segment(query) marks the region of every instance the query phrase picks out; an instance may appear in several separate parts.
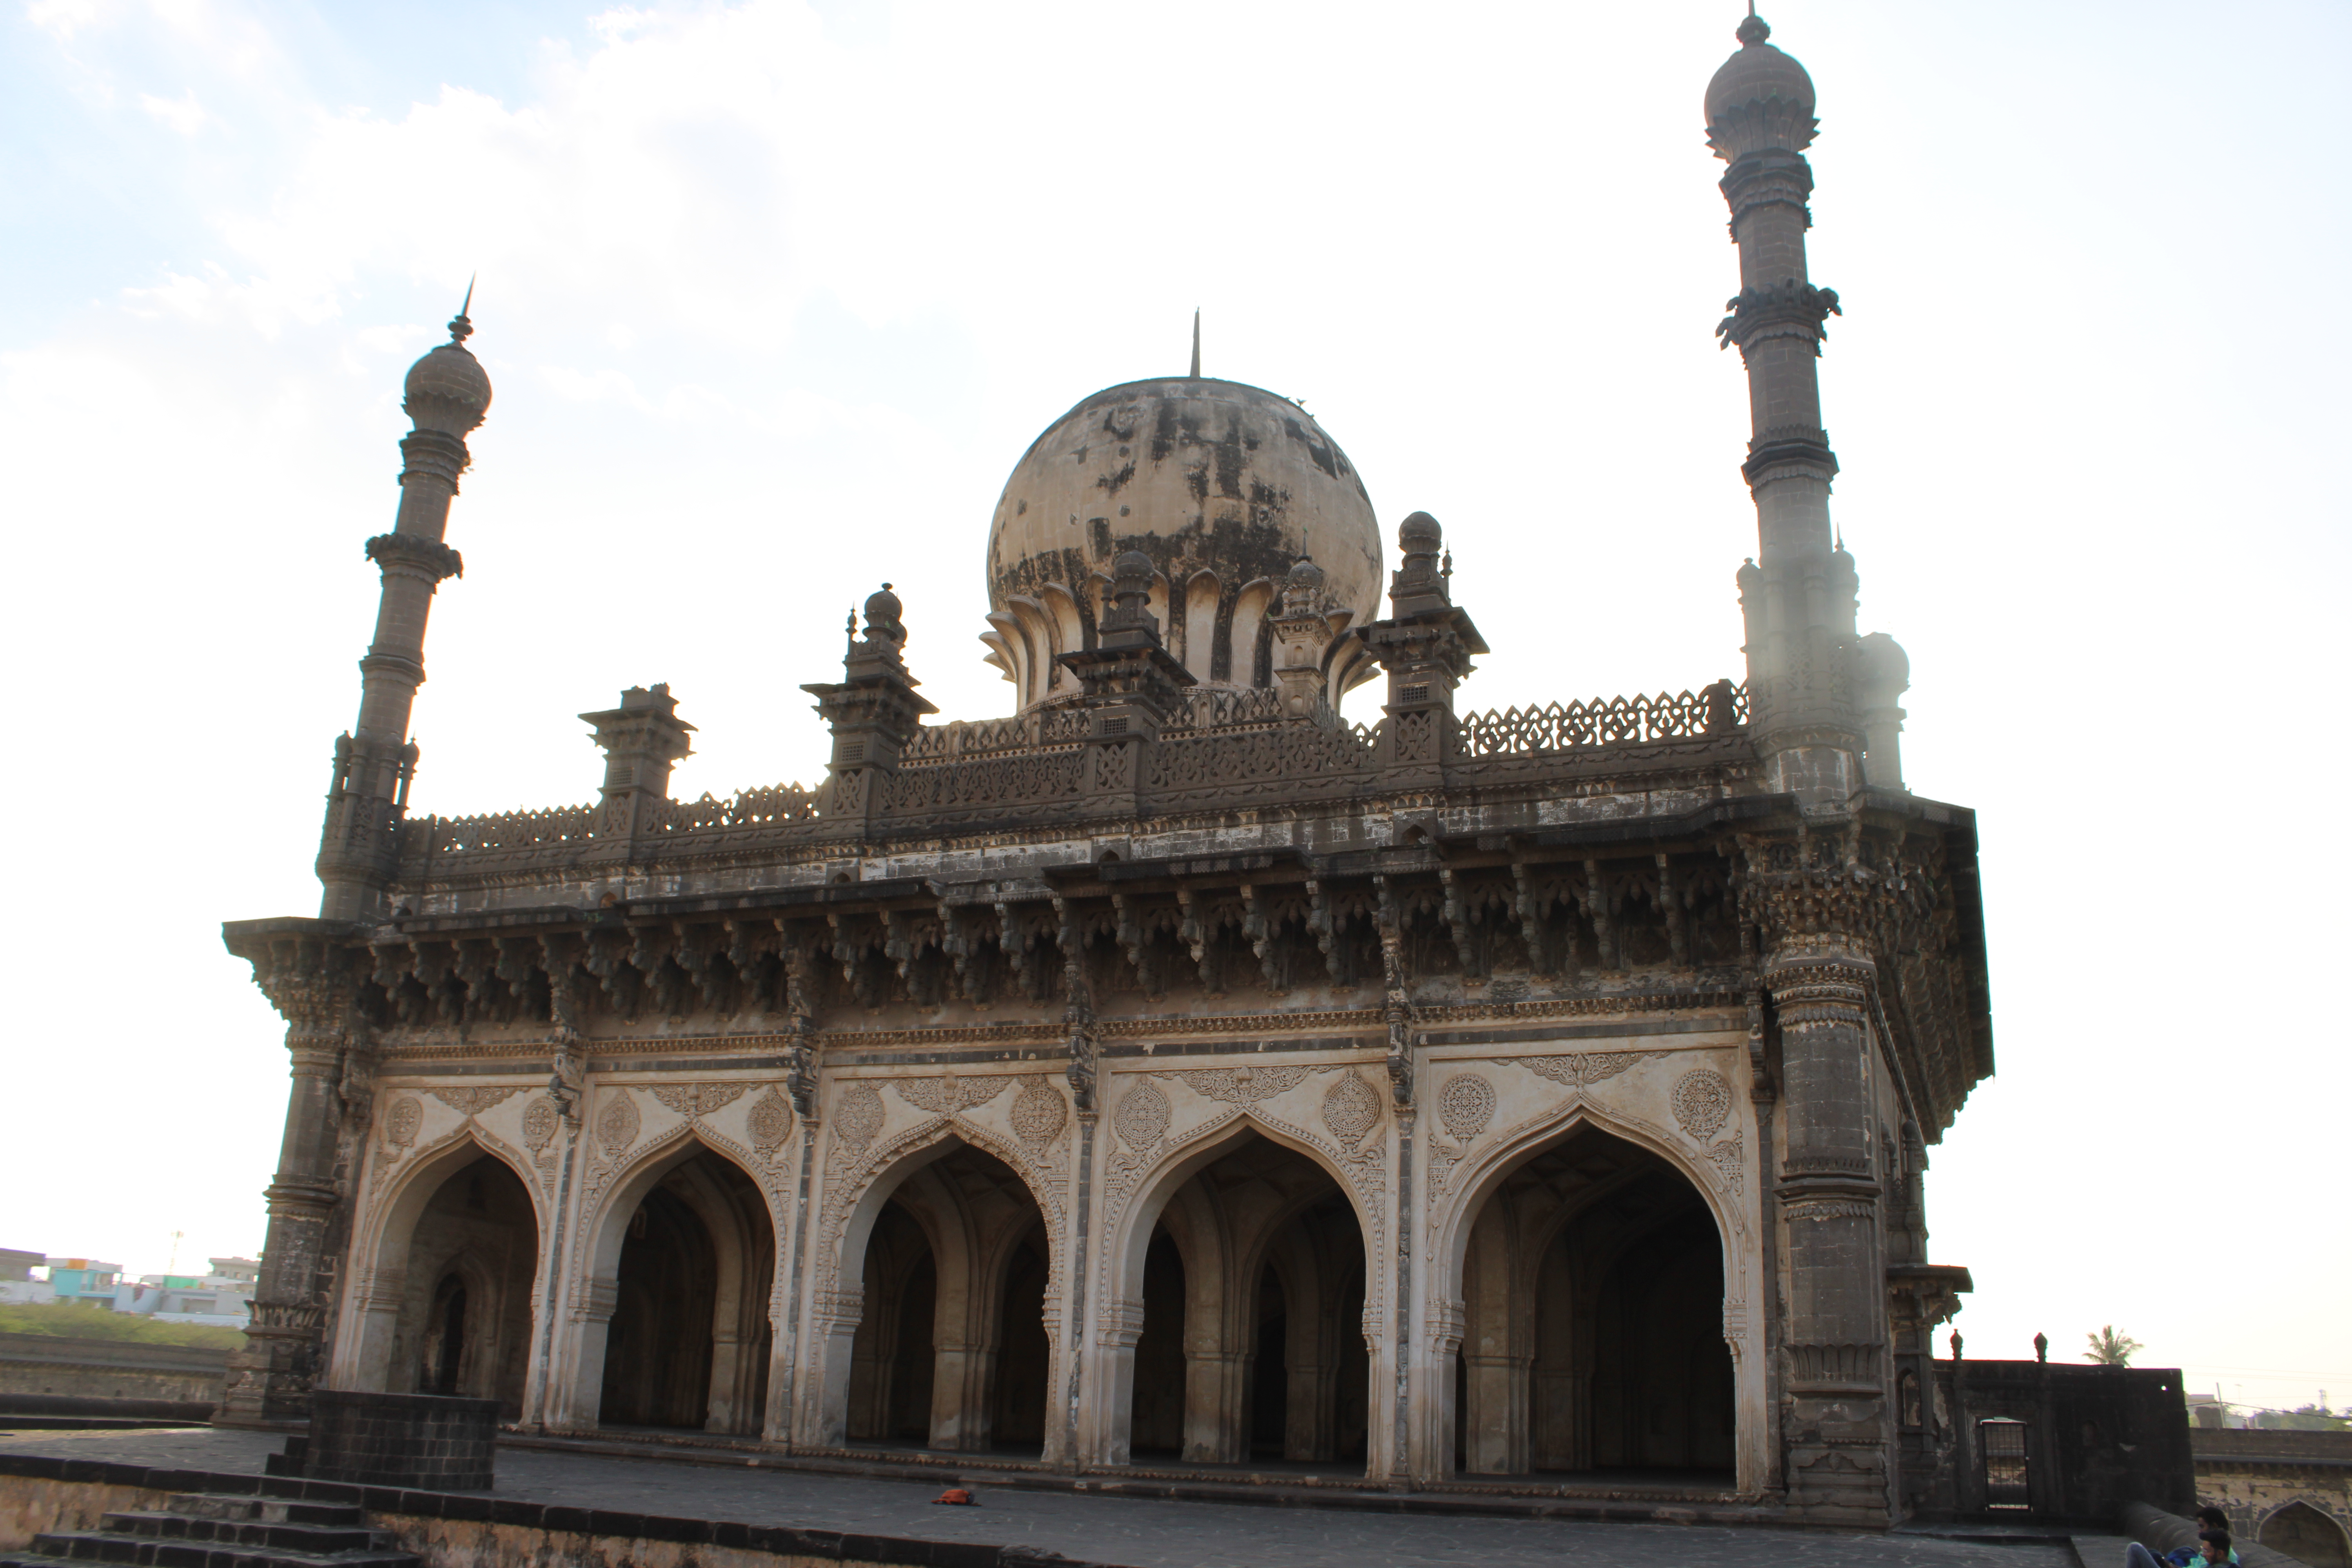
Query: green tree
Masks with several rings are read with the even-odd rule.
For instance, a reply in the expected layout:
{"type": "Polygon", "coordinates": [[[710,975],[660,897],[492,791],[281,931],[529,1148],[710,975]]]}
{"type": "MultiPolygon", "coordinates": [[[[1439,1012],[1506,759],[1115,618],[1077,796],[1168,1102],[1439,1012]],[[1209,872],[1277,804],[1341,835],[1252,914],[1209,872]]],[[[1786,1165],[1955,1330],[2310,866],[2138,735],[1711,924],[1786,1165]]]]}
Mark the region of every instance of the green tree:
{"type": "Polygon", "coordinates": [[[2085,1358],[2095,1363],[2121,1367],[2129,1367],[2131,1358],[2144,1348],[2139,1342],[2117,1333],[2112,1325],[2105,1325],[2099,1331],[2087,1336],[2088,1348],[2085,1358]]]}

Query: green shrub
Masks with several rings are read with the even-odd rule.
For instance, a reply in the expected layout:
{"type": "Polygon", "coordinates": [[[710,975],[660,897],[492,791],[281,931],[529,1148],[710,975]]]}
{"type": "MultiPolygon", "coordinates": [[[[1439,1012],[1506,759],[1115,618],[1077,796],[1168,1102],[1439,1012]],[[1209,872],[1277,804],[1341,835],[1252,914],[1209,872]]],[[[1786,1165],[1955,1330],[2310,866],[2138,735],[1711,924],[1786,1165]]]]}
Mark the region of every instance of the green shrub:
{"type": "Polygon", "coordinates": [[[243,1331],[227,1327],[156,1322],[144,1316],[117,1312],[96,1306],[67,1303],[28,1304],[0,1303],[0,1332],[34,1334],[82,1339],[121,1341],[235,1350],[245,1344],[243,1331]]]}

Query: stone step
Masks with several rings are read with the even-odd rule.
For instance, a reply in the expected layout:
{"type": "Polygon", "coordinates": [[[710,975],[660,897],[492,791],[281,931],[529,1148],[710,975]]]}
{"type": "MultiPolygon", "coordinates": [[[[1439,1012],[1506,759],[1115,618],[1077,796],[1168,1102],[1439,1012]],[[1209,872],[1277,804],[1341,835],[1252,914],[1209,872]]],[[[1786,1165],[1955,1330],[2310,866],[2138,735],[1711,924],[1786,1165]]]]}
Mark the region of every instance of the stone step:
{"type": "Polygon", "coordinates": [[[189,1517],[222,1520],[259,1520],[278,1522],[360,1527],[363,1522],[363,1511],[356,1505],[313,1502],[269,1495],[181,1493],[170,1496],[166,1511],[189,1517]]]}
{"type": "Polygon", "coordinates": [[[412,1553],[395,1551],[355,1551],[320,1552],[284,1548],[231,1545],[97,1531],[44,1533],[35,1538],[31,1556],[60,1560],[85,1566],[99,1563],[132,1564],[137,1568],[420,1568],[420,1559],[412,1553]]]}
{"type": "Polygon", "coordinates": [[[232,1519],[193,1517],[176,1512],[131,1510],[107,1513],[100,1522],[105,1532],[151,1538],[173,1539],[223,1545],[290,1549],[319,1553],[393,1549],[389,1534],[355,1523],[290,1522],[263,1518],[232,1519]]]}

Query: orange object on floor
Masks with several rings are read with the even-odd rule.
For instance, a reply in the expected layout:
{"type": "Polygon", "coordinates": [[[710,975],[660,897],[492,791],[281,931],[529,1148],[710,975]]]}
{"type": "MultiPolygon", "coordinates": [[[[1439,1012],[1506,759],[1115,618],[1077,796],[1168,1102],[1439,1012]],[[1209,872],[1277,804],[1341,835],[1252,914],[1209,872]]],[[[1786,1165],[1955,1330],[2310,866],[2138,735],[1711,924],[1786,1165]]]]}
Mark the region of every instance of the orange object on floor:
{"type": "Polygon", "coordinates": [[[934,1503],[944,1504],[977,1506],[971,1490],[961,1488],[946,1489],[934,1503]]]}

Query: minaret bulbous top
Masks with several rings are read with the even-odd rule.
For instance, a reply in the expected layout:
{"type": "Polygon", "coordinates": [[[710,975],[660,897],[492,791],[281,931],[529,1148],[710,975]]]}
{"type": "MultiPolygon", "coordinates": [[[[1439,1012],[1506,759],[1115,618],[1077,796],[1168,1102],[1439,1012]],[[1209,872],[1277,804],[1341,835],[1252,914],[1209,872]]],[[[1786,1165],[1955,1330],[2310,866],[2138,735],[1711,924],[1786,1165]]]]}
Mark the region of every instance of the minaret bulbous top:
{"type": "Polygon", "coordinates": [[[449,325],[450,341],[431,350],[413,364],[405,377],[404,407],[418,428],[437,430],[461,437],[482,424],[492,398],[492,387],[480,363],[463,344],[473,330],[469,318],[463,310],[449,325]]]}
{"type": "Polygon", "coordinates": [[[1771,147],[1801,153],[1814,140],[1816,95],[1809,75],[1799,62],[1767,41],[1771,29],[1758,16],[1745,18],[1736,32],[1742,47],[1716,73],[1706,90],[1705,110],[1710,148],[1727,163],[1771,147]]]}

